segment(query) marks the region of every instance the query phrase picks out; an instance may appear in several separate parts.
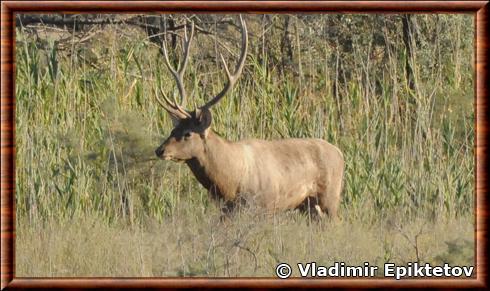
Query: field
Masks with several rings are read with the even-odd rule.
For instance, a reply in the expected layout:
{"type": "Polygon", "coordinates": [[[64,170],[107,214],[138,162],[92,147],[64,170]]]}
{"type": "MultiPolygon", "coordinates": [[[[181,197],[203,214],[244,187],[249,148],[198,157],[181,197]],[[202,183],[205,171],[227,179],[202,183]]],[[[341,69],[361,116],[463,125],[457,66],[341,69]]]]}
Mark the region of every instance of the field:
{"type": "MultiPolygon", "coordinates": [[[[213,108],[213,130],[226,139],[309,137],[321,138],[339,147],[345,156],[346,168],[339,222],[316,221],[307,213],[292,211],[266,216],[255,209],[242,209],[228,222],[220,223],[220,209],[185,165],[156,159],[154,151],[173,129],[169,116],[157,103],[154,96],[160,88],[169,95],[175,91],[174,83],[150,34],[123,21],[110,25],[52,27],[48,25],[18,25],[16,32],[16,276],[42,277],[61,276],[273,276],[277,263],[315,262],[328,265],[341,261],[351,265],[420,262],[474,265],[474,259],[474,23],[471,15],[246,15],[250,44],[244,72],[233,91],[213,108]]],[[[226,77],[217,59],[221,51],[233,63],[239,48],[239,33],[229,22],[236,22],[236,17],[203,15],[193,18],[206,33],[197,30],[185,81],[192,98],[187,105],[202,104],[222,88],[226,77]]],[[[172,18],[176,23],[183,23],[180,16],[172,18]]]]}

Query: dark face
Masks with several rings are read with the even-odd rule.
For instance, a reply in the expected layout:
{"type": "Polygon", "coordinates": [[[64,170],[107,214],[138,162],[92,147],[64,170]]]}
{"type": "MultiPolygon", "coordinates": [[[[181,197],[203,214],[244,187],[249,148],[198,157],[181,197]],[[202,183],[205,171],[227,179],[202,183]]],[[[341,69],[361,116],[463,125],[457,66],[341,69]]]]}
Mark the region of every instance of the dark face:
{"type": "Polygon", "coordinates": [[[194,113],[192,118],[178,120],[176,125],[167,139],[155,151],[157,157],[166,160],[171,160],[179,162],[183,162],[200,156],[204,151],[204,144],[211,121],[211,117],[210,112],[206,110],[199,114],[194,113]]]}

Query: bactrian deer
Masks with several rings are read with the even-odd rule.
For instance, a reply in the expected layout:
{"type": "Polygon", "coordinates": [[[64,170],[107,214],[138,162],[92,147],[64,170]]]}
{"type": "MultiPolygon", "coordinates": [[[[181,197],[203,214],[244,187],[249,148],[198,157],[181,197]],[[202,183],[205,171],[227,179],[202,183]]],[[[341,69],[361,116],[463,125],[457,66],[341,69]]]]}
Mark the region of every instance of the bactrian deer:
{"type": "Polygon", "coordinates": [[[344,167],[343,155],[337,147],[321,139],[299,139],[293,138],[269,141],[253,139],[243,140],[236,142],[229,141],[219,136],[211,130],[212,116],[210,108],[217,103],[231,90],[241,74],[246,60],[248,43],[247,28],[240,15],[242,47],[238,63],[231,73],[222,55],[221,58],[227,78],[227,82],[222,91],[205,104],[191,111],[181,107],[186,97],[183,79],[184,71],[188,62],[189,52],[194,31],[193,23],[188,34],[186,25],[183,41],[183,59],[176,70],[170,63],[165,42],[162,43],[161,50],[166,65],[175,79],[180,97],[180,103],[175,98],[169,99],[162,90],[156,96],[157,101],[171,116],[174,127],[170,135],[155,151],[158,158],[186,163],[199,182],[205,187],[214,198],[223,200],[227,206],[223,210],[230,210],[239,201],[254,201],[254,204],[270,212],[305,207],[305,202],[322,217],[326,211],[332,218],[336,217],[340,199],[344,167]]]}

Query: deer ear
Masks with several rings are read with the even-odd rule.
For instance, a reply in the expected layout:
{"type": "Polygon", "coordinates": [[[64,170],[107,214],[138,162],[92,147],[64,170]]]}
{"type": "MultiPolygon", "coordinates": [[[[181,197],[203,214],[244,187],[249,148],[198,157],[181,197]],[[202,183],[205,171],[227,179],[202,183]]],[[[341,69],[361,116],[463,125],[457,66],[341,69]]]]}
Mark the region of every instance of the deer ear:
{"type": "Polygon", "coordinates": [[[203,132],[207,130],[210,126],[212,121],[212,115],[208,108],[202,108],[204,109],[197,110],[196,113],[196,119],[199,130],[203,132]]]}

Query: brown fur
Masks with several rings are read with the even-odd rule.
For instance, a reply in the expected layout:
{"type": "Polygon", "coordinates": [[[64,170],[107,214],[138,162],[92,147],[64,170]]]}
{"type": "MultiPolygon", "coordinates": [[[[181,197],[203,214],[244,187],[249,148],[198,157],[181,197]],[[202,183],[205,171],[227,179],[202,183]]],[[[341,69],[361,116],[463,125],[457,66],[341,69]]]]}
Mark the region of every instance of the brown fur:
{"type": "MultiPolygon", "coordinates": [[[[167,159],[186,162],[199,182],[208,190],[214,198],[220,198],[227,202],[227,208],[233,208],[233,202],[244,200],[264,208],[271,212],[301,207],[307,201],[308,206],[313,206],[308,202],[315,201],[313,207],[321,217],[326,210],[331,217],[336,216],[340,198],[344,166],[343,156],[339,149],[325,141],[318,139],[289,139],[269,141],[251,139],[235,142],[228,141],[213,133],[210,127],[212,118],[209,109],[218,102],[230,91],[242,72],[246,59],[248,42],[247,29],[243,18],[239,16],[242,35],[242,50],[234,72],[230,71],[222,57],[222,61],[227,77],[227,82],[222,91],[204,105],[193,111],[186,110],[175,101],[171,101],[162,91],[163,100],[155,96],[160,105],[169,112],[175,126],[170,136],[156,151],[157,156],[167,159]]],[[[165,45],[161,47],[166,65],[174,77],[182,101],[186,99],[185,89],[183,85],[183,75],[187,62],[195,24],[191,24],[190,35],[184,34],[184,56],[178,70],[173,68],[169,60],[165,45]]]]}
{"type": "Polygon", "coordinates": [[[288,139],[268,141],[254,139],[231,142],[220,137],[209,129],[209,125],[202,129],[194,119],[181,121],[174,130],[171,135],[156,151],[157,155],[165,159],[185,161],[199,182],[207,189],[214,198],[230,201],[236,200],[238,196],[272,212],[298,208],[308,198],[314,198],[321,210],[327,212],[330,216],[335,217],[339,206],[343,175],[344,165],[343,155],[338,148],[321,139],[288,139]]]}

